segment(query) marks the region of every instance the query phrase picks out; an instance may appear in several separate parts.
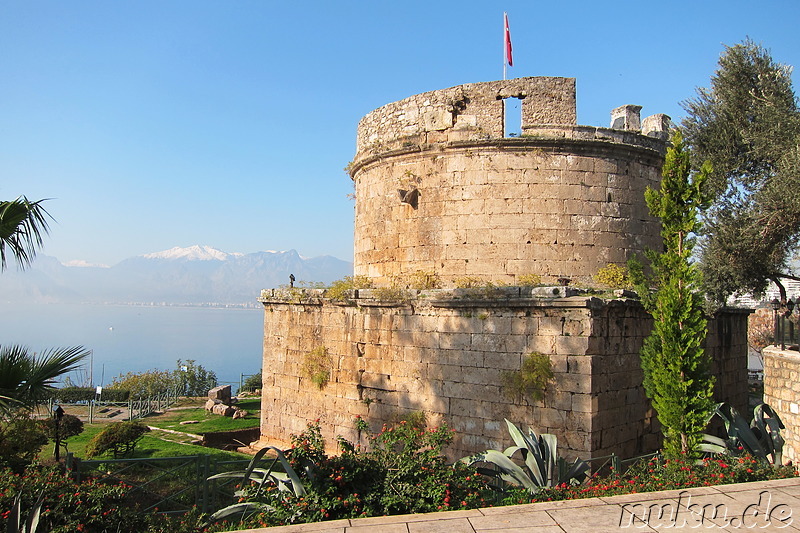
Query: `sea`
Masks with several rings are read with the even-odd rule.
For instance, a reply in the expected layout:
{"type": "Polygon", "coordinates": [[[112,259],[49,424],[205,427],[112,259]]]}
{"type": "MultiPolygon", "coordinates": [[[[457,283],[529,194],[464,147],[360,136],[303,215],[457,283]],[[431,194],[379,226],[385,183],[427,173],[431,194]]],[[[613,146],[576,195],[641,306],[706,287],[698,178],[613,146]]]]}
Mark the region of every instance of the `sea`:
{"type": "Polygon", "coordinates": [[[129,372],[141,372],[152,369],[172,370],[177,368],[177,360],[194,360],[208,370],[214,371],[221,383],[231,383],[236,388],[243,376],[254,374],[261,370],[263,331],[263,309],[255,308],[75,304],[14,304],[0,303],[0,346],[20,344],[37,353],[47,349],[80,345],[92,352],[82,368],[67,375],[74,385],[109,386],[116,376],[129,372]]]}

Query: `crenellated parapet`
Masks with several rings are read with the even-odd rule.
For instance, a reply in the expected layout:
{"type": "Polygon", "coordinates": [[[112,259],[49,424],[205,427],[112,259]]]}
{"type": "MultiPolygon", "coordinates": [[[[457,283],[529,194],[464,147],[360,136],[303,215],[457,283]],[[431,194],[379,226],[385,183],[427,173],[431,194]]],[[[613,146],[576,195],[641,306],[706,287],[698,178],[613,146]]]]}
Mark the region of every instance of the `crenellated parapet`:
{"type": "Polygon", "coordinates": [[[659,222],[649,215],[643,198],[646,187],[658,187],[670,118],[663,114],[640,120],[640,106],[626,105],[613,109],[610,129],[577,125],[574,78],[536,77],[464,85],[417,95],[380,107],[363,118],[358,126],[357,154],[349,168],[356,190],[355,241],[355,272],[382,284],[416,272],[433,272],[448,286],[463,276],[515,284],[521,276],[536,274],[548,283],[564,277],[584,282],[609,263],[623,263],[632,256],[660,246],[659,222]],[[504,99],[520,99],[519,134],[504,136],[508,128],[504,99]]]}

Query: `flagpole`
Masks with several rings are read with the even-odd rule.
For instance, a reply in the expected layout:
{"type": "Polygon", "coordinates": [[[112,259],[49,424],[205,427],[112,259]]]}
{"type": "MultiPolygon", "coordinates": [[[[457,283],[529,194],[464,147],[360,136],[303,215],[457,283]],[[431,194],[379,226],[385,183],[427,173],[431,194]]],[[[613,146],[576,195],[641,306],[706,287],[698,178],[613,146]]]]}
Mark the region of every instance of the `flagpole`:
{"type": "Polygon", "coordinates": [[[507,53],[506,38],[507,40],[506,33],[506,28],[507,12],[504,12],[503,17],[503,80],[507,79],[507,53]]]}

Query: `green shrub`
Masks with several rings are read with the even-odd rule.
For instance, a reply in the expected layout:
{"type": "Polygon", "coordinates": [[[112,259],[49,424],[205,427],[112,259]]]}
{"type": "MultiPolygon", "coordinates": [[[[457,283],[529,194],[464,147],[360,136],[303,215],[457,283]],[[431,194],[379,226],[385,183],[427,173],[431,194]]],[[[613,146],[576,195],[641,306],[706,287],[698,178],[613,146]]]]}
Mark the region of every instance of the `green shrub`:
{"type": "Polygon", "coordinates": [[[0,466],[8,467],[20,472],[37,458],[42,448],[48,441],[46,432],[39,422],[29,417],[27,413],[17,413],[0,420],[0,466]]]}
{"type": "Polygon", "coordinates": [[[97,533],[123,531],[147,531],[148,516],[131,506],[126,504],[125,497],[128,488],[121,484],[108,485],[91,481],[76,483],[66,476],[56,467],[43,467],[38,465],[29,467],[21,474],[15,474],[8,470],[0,470],[0,518],[0,530],[6,531],[5,518],[12,507],[15,498],[21,495],[21,507],[24,513],[33,508],[38,499],[42,497],[42,504],[38,531],[46,531],[50,533],[97,533]]]}
{"type": "Polygon", "coordinates": [[[115,458],[128,455],[132,452],[136,444],[146,432],[150,431],[147,426],[137,421],[127,421],[125,422],[118,422],[110,424],[92,438],[87,447],[86,452],[87,457],[94,457],[112,451],[115,458]]]}
{"type": "Polygon", "coordinates": [[[521,274],[517,276],[517,282],[519,286],[526,287],[530,287],[537,286],[541,284],[541,275],[535,274],[527,273],[529,274],[521,274]]]}
{"type": "Polygon", "coordinates": [[[631,289],[633,286],[627,267],[618,265],[618,264],[609,263],[606,267],[601,268],[593,278],[598,284],[604,285],[613,289],[631,289]]]}
{"type": "Polygon", "coordinates": [[[332,363],[327,348],[323,346],[319,346],[305,355],[301,369],[302,373],[312,381],[317,388],[322,389],[329,382],[332,363]]]}
{"type": "Polygon", "coordinates": [[[533,352],[524,357],[520,370],[502,371],[501,378],[502,390],[505,395],[516,401],[526,397],[538,402],[543,398],[547,386],[554,378],[550,357],[544,354],[533,352]]]}
{"type": "Polygon", "coordinates": [[[407,277],[407,284],[410,289],[420,290],[429,289],[435,289],[440,287],[440,280],[437,274],[432,271],[415,271],[407,277]]]}
{"type": "MultiPolygon", "coordinates": [[[[58,424],[58,437],[63,447],[67,450],[67,444],[65,440],[73,436],[77,436],[84,431],[84,423],[76,416],[68,414],[64,414],[58,424]]],[[[55,418],[48,418],[41,421],[39,421],[48,438],[54,442],[56,439],[56,422],[55,418]]]]}
{"type": "Polygon", "coordinates": [[[270,509],[266,512],[252,517],[238,527],[257,527],[338,519],[475,508],[487,505],[484,496],[490,496],[491,492],[473,469],[461,464],[449,465],[442,454],[442,448],[452,441],[452,431],[446,427],[428,430],[414,428],[406,423],[383,429],[377,434],[370,433],[364,421],[359,418],[358,423],[368,442],[366,449],[339,438],[342,454],[332,457],[326,454],[318,423],[310,424],[304,433],[293,437],[293,446],[287,453],[293,469],[299,472],[305,488],[306,495],[298,499],[291,491],[281,491],[274,484],[260,490],[255,484],[245,488],[241,496],[248,501],[259,501],[270,509]]]}
{"type": "Polygon", "coordinates": [[[487,282],[476,276],[464,276],[455,279],[454,282],[456,288],[466,289],[473,288],[482,288],[492,284],[487,282]]]}
{"type": "MultiPolygon", "coordinates": [[[[62,403],[70,403],[87,402],[96,398],[96,389],[91,387],[83,387],[71,386],[53,390],[47,398],[62,403]]],[[[130,397],[130,391],[123,388],[104,388],[102,394],[102,399],[106,401],[117,402],[121,402],[128,401],[130,397]]]]}
{"type": "Polygon", "coordinates": [[[175,388],[176,384],[170,371],[153,369],[142,372],[128,372],[115,377],[112,381],[112,385],[108,389],[104,389],[104,393],[109,390],[128,390],[131,397],[136,398],[150,397],[166,393],[166,392],[175,388]]]}
{"type": "Polygon", "coordinates": [[[350,290],[367,289],[372,288],[372,281],[365,276],[346,276],[345,278],[333,282],[327,290],[325,294],[327,298],[334,300],[343,300],[347,298],[350,290]]]}
{"type": "Polygon", "coordinates": [[[211,388],[217,386],[218,381],[215,373],[197,364],[195,360],[190,359],[185,361],[178,359],[176,365],[176,369],[172,371],[154,369],[142,372],[129,372],[118,376],[113,379],[111,387],[103,391],[103,399],[109,399],[108,394],[113,394],[118,390],[128,390],[131,397],[138,398],[150,397],[170,393],[176,393],[183,396],[205,396],[211,388]]]}

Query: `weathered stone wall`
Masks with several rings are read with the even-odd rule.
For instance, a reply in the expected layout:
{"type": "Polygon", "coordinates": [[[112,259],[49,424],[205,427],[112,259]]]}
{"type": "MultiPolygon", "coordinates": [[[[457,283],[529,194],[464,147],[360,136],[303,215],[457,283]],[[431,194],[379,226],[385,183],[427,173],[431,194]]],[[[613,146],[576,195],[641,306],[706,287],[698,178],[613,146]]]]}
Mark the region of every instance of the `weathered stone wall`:
{"type": "Polygon", "coordinates": [[[363,117],[359,123],[357,137],[357,154],[381,153],[411,142],[417,144],[470,139],[504,138],[504,98],[520,98],[522,103],[522,129],[532,126],[545,124],[576,125],[576,95],[574,78],[550,77],[535,77],[463,85],[416,95],[382,106],[363,117]]]}
{"type": "MultiPolygon", "coordinates": [[[[659,225],[644,205],[644,188],[658,186],[665,145],[662,139],[635,131],[575,126],[575,86],[572,78],[526,78],[467,85],[417,95],[382,107],[363,117],[358,130],[357,154],[350,168],[356,195],[354,273],[372,278],[378,284],[388,284],[415,272],[435,272],[446,286],[453,286],[458,278],[473,277],[488,281],[517,282],[522,274],[537,274],[550,283],[563,276],[583,283],[608,263],[623,263],[632,255],[659,246],[659,225]],[[522,99],[522,137],[504,138],[502,98],[516,96],[522,99]]],[[[639,127],[638,106],[622,106],[631,118],[622,121],[623,128],[639,127]]]]}
{"type": "MultiPolygon", "coordinates": [[[[651,324],[638,302],[625,300],[604,300],[582,296],[562,297],[568,289],[508,287],[494,290],[426,291],[401,303],[376,300],[376,291],[361,291],[350,303],[334,302],[321,297],[322,291],[264,291],[265,321],[261,433],[264,442],[283,443],[318,418],[329,444],[337,434],[356,441],[355,416],[362,416],[373,428],[414,411],[424,412],[431,427],[445,422],[455,429],[456,440],[449,452],[452,459],[490,448],[504,449],[509,443],[503,418],[558,436],[560,449],[569,456],[601,456],[612,452],[627,457],[658,448],[657,424],[644,396],[638,352],[651,324]],[[556,377],[540,403],[508,398],[501,387],[501,373],[520,369],[523,356],[533,351],[550,355],[556,377]],[[307,354],[321,345],[328,349],[331,365],[331,381],[319,390],[301,370],[307,354]]],[[[742,328],[729,330],[733,335],[709,335],[708,344],[713,354],[734,353],[734,359],[721,361],[719,385],[746,393],[746,352],[742,328]]],[[[741,316],[729,315],[727,324],[742,326],[741,316]]],[[[720,390],[722,397],[730,398],[733,394],[720,390]]]]}
{"type": "Polygon", "coordinates": [[[769,346],[762,351],[764,366],[764,402],[772,407],[781,419],[786,428],[781,432],[785,442],[783,453],[784,462],[791,461],[796,465],[800,459],[800,353],[788,350],[781,350],[776,346],[769,346]]]}

